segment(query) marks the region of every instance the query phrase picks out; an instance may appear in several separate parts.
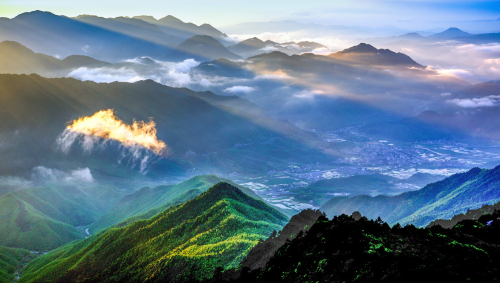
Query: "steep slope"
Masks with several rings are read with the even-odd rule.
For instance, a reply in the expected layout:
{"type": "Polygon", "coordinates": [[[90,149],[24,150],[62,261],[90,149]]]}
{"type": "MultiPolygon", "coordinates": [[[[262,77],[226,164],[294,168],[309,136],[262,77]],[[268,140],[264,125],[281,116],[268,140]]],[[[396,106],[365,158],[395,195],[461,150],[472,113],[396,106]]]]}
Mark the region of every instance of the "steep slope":
{"type": "Polygon", "coordinates": [[[316,223],[317,219],[322,215],[320,211],[316,210],[316,211],[308,209],[302,211],[298,214],[293,216],[288,223],[278,234],[274,233],[267,239],[263,242],[259,242],[248,254],[239,266],[243,268],[247,267],[251,270],[259,269],[263,268],[279,248],[281,248],[286,242],[296,238],[299,233],[308,231],[312,225],[316,223]]]}
{"type": "Polygon", "coordinates": [[[223,179],[213,175],[207,175],[205,176],[197,176],[176,185],[172,185],[160,186],[152,188],[147,187],[140,190],[131,195],[126,196],[109,212],[100,218],[90,226],[90,231],[94,233],[111,226],[119,223],[129,218],[140,214],[142,218],[152,216],[176,203],[176,199],[187,193],[194,198],[220,182],[225,182],[237,187],[252,198],[260,199],[254,192],[247,188],[239,186],[228,180],[223,179]]]}
{"type": "Polygon", "coordinates": [[[397,226],[392,228],[381,220],[374,221],[361,218],[357,221],[345,214],[330,220],[321,216],[311,228],[283,245],[263,268],[254,272],[242,272],[241,277],[233,282],[371,282],[457,282],[468,281],[489,282],[498,277],[498,266],[500,243],[499,239],[500,229],[498,225],[486,226],[485,221],[498,217],[498,215],[491,215],[479,221],[463,221],[450,230],[440,228],[418,229],[413,226],[397,226]]]}
{"type": "Polygon", "coordinates": [[[230,51],[219,42],[212,37],[205,35],[196,35],[190,38],[189,38],[176,47],[176,49],[163,58],[167,61],[182,61],[188,59],[194,59],[198,61],[208,61],[216,59],[223,58],[234,60],[243,59],[240,56],[235,54],[230,51]]]}
{"type": "Polygon", "coordinates": [[[14,280],[19,275],[16,273],[32,259],[36,257],[35,255],[27,250],[21,249],[17,249],[0,246],[0,283],[14,282],[14,280]]]}
{"type": "Polygon", "coordinates": [[[401,223],[403,225],[410,223],[419,226],[426,226],[432,221],[439,218],[450,218],[456,214],[463,213],[470,209],[475,209],[487,204],[492,204],[500,201],[500,166],[490,170],[474,168],[467,172],[453,175],[441,181],[430,184],[419,190],[405,193],[395,196],[383,196],[371,197],[367,196],[345,197],[336,197],[325,203],[321,208],[330,217],[344,213],[348,214],[357,211],[369,218],[375,219],[379,216],[391,224],[401,223]]]}
{"type": "Polygon", "coordinates": [[[378,49],[368,44],[360,43],[359,45],[351,47],[347,49],[328,55],[330,57],[365,65],[386,66],[406,66],[413,67],[422,68],[423,66],[414,61],[414,60],[405,54],[401,53],[397,53],[392,51],[388,49],[378,49]]]}
{"type": "Polygon", "coordinates": [[[82,241],[63,247],[37,259],[29,265],[21,280],[23,282],[111,282],[122,281],[137,282],[147,280],[151,282],[188,282],[211,277],[216,267],[222,266],[226,269],[236,267],[254,245],[261,239],[268,237],[273,230],[278,230],[286,224],[286,217],[262,202],[249,197],[235,187],[225,183],[219,183],[195,199],[169,209],[148,220],[138,221],[126,227],[110,230],[82,241]]]}
{"type": "Polygon", "coordinates": [[[0,245],[15,247],[20,247],[33,250],[50,250],[77,239],[84,239],[83,233],[72,226],[63,222],[52,219],[41,213],[32,206],[11,193],[0,198],[0,215],[2,215],[0,222],[0,245]]]}

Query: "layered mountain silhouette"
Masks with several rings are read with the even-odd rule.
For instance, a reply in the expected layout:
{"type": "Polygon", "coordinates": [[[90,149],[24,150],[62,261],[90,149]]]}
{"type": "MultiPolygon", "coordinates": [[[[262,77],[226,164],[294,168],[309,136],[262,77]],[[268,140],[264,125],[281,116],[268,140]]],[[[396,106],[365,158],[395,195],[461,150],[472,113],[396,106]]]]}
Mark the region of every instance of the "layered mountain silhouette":
{"type": "Polygon", "coordinates": [[[408,192],[394,196],[380,196],[374,197],[366,196],[344,197],[334,197],[320,208],[331,217],[345,213],[349,214],[357,210],[370,219],[381,217],[391,224],[399,223],[403,225],[411,223],[418,226],[426,226],[433,221],[439,218],[450,218],[456,214],[463,213],[470,209],[478,208],[486,204],[492,204],[500,201],[499,179],[500,173],[500,166],[490,170],[474,168],[467,172],[453,175],[443,180],[428,185],[417,191],[408,192]]]}
{"type": "Polygon", "coordinates": [[[186,39],[196,35],[206,35],[215,38],[224,40],[222,39],[228,38],[226,34],[216,29],[209,24],[205,24],[198,26],[192,23],[186,23],[175,17],[170,15],[165,17],[158,20],[151,16],[137,16],[133,18],[139,19],[144,21],[155,25],[159,27],[164,33],[172,35],[182,39],[186,39]]]}
{"type": "Polygon", "coordinates": [[[10,40],[18,42],[37,52],[55,56],[66,57],[70,55],[91,55],[98,59],[110,61],[118,61],[143,56],[151,56],[155,57],[166,54],[181,41],[162,32],[156,27],[143,21],[125,18],[107,19],[97,17],[85,16],[76,19],[55,15],[49,12],[35,11],[21,14],[12,19],[5,19],[0,22],[0,41],[10,40]],[[126,45],[128,49],[117,48],[126,45]],[[152,54],[156,52],[161,54],[152,54]]]}
{"type": "Polygon", "coordinates": [[[278,51],[283,52],[290,55],[294,54],[298,54],[306,52],[310,52],[318,48],[327,48],[323,45],[318,43],[306,41],[300,42],[293,42],[279,43],[269,40],[263,41],[256,37],[255,37],[242,41],[235,45],[227,47],[229,50],[244,57],[249,57],[258,55],[264,53],[268,53],[274,51],[278,51]]]}
{"type": "Polygon", "coordinates": [[[231,52],[218,41],[211,36],[203,35],[196,35],[190,38],[189,38],[176,47],[173,51],[166,55],[163,59],[166,61],[182,61],[188,59],[194,59],[198,61],[208,61],[216,59],[223,58],[231,60],[235,60],[242,59],[242,57],[231,52]]]}
{"type": "Polygon", "coordinates": [[[95,68],[105,67],[110,65],[109,63],[97,60],[87,56],[79,55],[71,55],[61,60],[44,54],[34,52],[30,49],[16,42],[10,41],[5,41],[0,43],[0,53],[4,55],[0,59],[0,73],[21,74],[28,74],[35,73],[49,77],[56,76],[63,76],[68,74],[71,70],[82,67],[95,68]]]}
{"type": "Polygon", "coordinates": [[[125,227],[112,229],[58,249],[30,264],[23,275],[23,282],[91,282],[142,281],[147,280],[151,282],[191,282],[211,277],[216,267],[235,268],[254,246],[261,240],[266,238],[275,230],[281,229],[287,222],[286,217],[263,202],[249,197],[237,188],[226,183],[219,183],[195,199],[168,209],[149,219],[135,222],[125,227]]]}

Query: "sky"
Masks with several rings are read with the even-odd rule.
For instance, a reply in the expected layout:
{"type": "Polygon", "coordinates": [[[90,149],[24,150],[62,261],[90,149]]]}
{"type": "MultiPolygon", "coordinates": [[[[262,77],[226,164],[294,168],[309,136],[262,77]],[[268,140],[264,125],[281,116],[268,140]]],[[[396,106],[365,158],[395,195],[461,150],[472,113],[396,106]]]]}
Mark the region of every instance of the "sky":
{"type": "MultiPolygon", "coordinates": [[[[107,17],[149,15],[159,18],[169,15],[173,15],[184,21],[191,22],[198,24],[209,23],[217,27],[223,27],[245,22],[252,22],[294,20],[304,23],[331,24],[339,24],[353,26],[375,27],[389,25],[415,30],[454,26],[466,26],[466,23],[484,21],[488,26],[488,22],[500,18],[500,1],[496,0],[393,0],[314,0],[310,1],[296,0],[186,0],[179,1],[165,0],[88,0],[84,1],[36,0],[0,0],[0,16],[11,18],[21,13],[36,10],[49,11],[59,15],[76,16],[82,14],[90,14],[107,17]]],[[[497,26],[500,21],[493,22],[497,26]]]]}

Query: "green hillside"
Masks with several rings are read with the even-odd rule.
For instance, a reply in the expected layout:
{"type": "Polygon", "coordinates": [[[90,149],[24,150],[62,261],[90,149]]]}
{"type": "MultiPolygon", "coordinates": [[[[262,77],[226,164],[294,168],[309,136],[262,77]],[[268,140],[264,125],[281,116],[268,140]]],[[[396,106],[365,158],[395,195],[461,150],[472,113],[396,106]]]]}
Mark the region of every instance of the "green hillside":
{"type": "Polygon", "coordinates": [[[433,226],[438,225],[444,228],[450,229],[456,225],[461,221],[466,220],[477,220],[484,215],[493,214],[498,211],[500,211],[500,202],[490,205],[485,205],[477,209],[467,210],[467,212],[459,214],[454,216],[450,219],[437,219],[431,222],[427,227],[428,228],[433,226]]]}
{"type": "Polygon", "coordinates": [[[12,282],[15,278],[17,276],[16,272],[18,271],[32,259],[36,256],[27,250],[21,249],[17,249],[0,246],[0,283],[8,282],[12,282]]]}
{"type": "Polygon", "coordinates": [[[80,239],[84,238],[82,232],[70,225],[53,219],[41,213],[29,204],[11,193],[0,198],[0,245],[15,247],[21,247],[26,249],[43,250],[48,250],[53,249],[76,239],[80,239]]]}
{"type": "Polygon", "coordinates": [[[469,209],[476,209],[487,204],[493,204],[500,201],[500,166],[490,170],[474,168],[467,172],[453,175],[443,180],[428,185],[420,190],[405,193],[395,196],[381,196],[371,197],[367,195],[351,197],[337,197],[330,200],[322,206],[321,210],[326,212],[329,217],[342,214],[350,214],[355,211],[359,211],[362,215],[374,219],[380,217],[391,224],[399,223],[403,225],[411,223],[418,226],[426,226],[432,221],[439,218],[446,219],[465,212],[469,209]]]}
{"type": "Polygon", "coordinates": [[[185,203],[172,207],[150,219],[138,221],[121,228],[114,228],[80,241],[62,247],[33,261],[23,275],[20,282],[104,282],[143,281],[147,279],[151,282],[186,282],[211,277],[216,267],[236,268],[252,247],[261,240],[266,238],[275,230],[279,230],[287,223],[287,218],[276,210],[268,206],[264,202],[251,198],[235,187],[226,183],[219,183],[198,197],[185,203]]]}
{"type": "Polygon", "coordinates": [[[247,188],[234,184],[232,181],[223,179],[213,175],[208,175],[204,176],[197,176],[176,185],[165,185],[152,188],[146,187],[130,195],[126,196],[109,212],[100,218],[90,226],[90,231],[94,233],[123,221],[128,218],[139,215],[142,215],[135,219],[145,219],[153,216],[171,206],[189,200],[184,198],[186,193],[189,193],[193,198],[209,189],[211,187],[220,182],[225,182],[237,187],[246,194],[255,199],[261,199],[254,192],[247,188]],[[183,201],[175,200],[180,197],[183,201]]]}

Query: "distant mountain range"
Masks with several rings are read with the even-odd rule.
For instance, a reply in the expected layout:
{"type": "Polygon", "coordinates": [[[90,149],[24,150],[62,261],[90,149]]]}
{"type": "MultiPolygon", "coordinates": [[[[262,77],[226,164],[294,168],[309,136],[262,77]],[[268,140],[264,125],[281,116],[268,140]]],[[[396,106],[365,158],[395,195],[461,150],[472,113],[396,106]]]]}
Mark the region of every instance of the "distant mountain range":
{"type": "Polygon", "coordinates": [[[428,185],[417,191],[408,192],[394,196],[380,196],[374,197],[366,196],[344,197],[336,197],[325,203],[321,208],[330,217],[344,213],[348,214],[357,211],[369,218],[374,219],[380,217],[392,225],[399,223],[403,225],[411,223],[417,226],[426,226],[433,221],[439,218],[450,218],[456,214],[463,213],[470,209],[478,208],[486,204],[492,204],[500,201],[500,166],[490,170],[474,168],[467,172],[453,175],[443,180],[428,185]]]}
{"type": "Polygon", "coordinates": [[[402,53],[397,53],[387,49],[378,49],[368,44],[363,43],[352,47],[329,55],[330,57],[344,60],[354,62],[365,65],[370,65],[391,66],[398,65],[412,67],[423,68],[423,66],[417,63],[412,59],[408,56],[402,53]]]}
{"type": "Polygon", "coordinates": [[[224,40],[227,36],[226,34],[216,29],[209,24],[205,24],[198,26],[194,24],[190,23],[186,23],[175,17],[169,15],[165,17],[158,20],[151,16],[137,16],[133,19],[139,19],[144,21],[155,25],[159,27],[164,33],[172,35],[178,38],[185,39],[197,35],[206,35],[215,38],[224,40]]]}
{"type": "Polygon", "coordinates": [[[218,41],[210,36],[204,35],[196,35],[186,40],[176,47],[173,51],[166,55],[163,59],[165,61],[182,61],[188,59],[194,59],[198,61],[208,61],[216,59],[223,58],[234,60],[242,59],[242,57],[231,52],[218,41]]]}
{"type": "Polygon", "coordinates": [[[149,219],[135,222],[125,227],[107,230],[81,241],[69,244],[31,262],[23,275],[23,282],[90,282],[143,281],[147,279],[151,282],[192,282],[212,277],[216,267],[228,269],[237,267],[253,246],[270,235],[275,230],[279,230],[288,222],[286,217],[263,202],[249,197],[237,188],[226,183],[219,183],[194,199],[166,210],[149,219]]]}
{"type": "Polygon", "coordinates": [[[229,50],[245,58],[255,56],[264,53],[268,53],[274,51],[279,51],[285,53],[289,55],[298,54],[308,52],[312,52],[313,50],[321,48],[328,49],[327,47],[319,43],[303,41],[304,42],[293,42],[279,43],[269,40],[263,41],[256,37],[244,40],[235,45],[227,47],[229,50]]]}
{"type": "Polygon", "coordinates": [[[183,22],[170,16],[157,21],[147,17],[129,18],[125,17],[111,18],[105,18],[94,16],[84,15],[73,18],[55,15],[49,12],[35,11],[21,14],[12,19],[4,18],[0,20],[0,41],[10,40],[18,42],[37,52],[63,58],[72,55],[89,55],[97,59],[113,62],[144,56],[160,59],[170,52],[178,45],[188,38],[198,35],[214,36],[223,39],[225,35],[209,25],[198,26],[183,22]]]}

